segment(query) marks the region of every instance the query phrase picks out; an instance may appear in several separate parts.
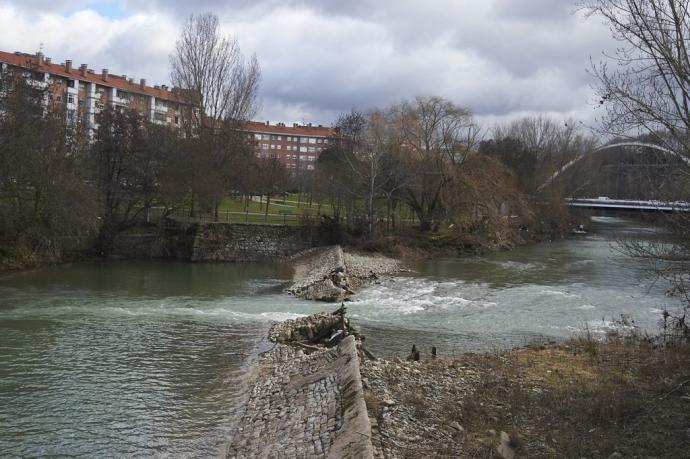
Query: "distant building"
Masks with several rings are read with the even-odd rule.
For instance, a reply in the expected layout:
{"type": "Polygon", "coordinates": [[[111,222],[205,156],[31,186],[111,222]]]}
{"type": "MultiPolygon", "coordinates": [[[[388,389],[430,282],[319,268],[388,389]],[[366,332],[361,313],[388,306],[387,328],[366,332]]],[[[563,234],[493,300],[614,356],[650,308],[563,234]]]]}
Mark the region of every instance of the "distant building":
{"type": "Polygon", "coordinates": [[[257,156],[266,158],[276,157],[291,171],[296,172],[304,170],[309,171],[314,170],[316,161],[323,150],[327,148],[335,141],[338,131],[334,128],[321,126],[294,124],[288,126],[282,123],[271,124],[267,122],[252,122],[245,123],[243,130],[252,135],[256,143],[257,156]]]}
{"type": "Polygon", "coordinates": [[[135,108],[148,119],[155,123],[176,126],[180,126],[180,111],[185,105],[178,89],[171,89],[166,86],[147,86],[145,78],[137,82],[125,75],[114,75],[104,68],[99,74],[88,68],[88,64],[81,64],[78,68],[74,68],[71,60],[56,64],[39,52],[34,55],[19,52],[11,53],[0,51],[0,71],[14,69],[25,73],[34,81],[48,89],[48,103],[64,109],[66,118],[70,122],[75,122],[80,118],[90,130],[97,128],[96,116],[106,105],[113,108],[124,107],[135,108]]]}
{"type": "MultiPolygon", "coordinates": [[[[74,69],[71,59],[61,63],[54,63],[40,52],[34,55],[18,52],[11,53],[0,51],[0,73],[12,68],[25,73],[27,77],[48,90],[48,103],[65,112],[66,119],[70,122],[82,120],[87,128],[94,130],[98,128],[96,115],[107,106],[113,108],[134,108],[154,123],[180,127],[183,111],[193,109],[182,96],[182,90],[165,86],[147,86],[145,78],[137,82],[125,75],[116,75],[103,68],[99,74],[84,64],[74,69]]],[[[320,153],[333,142],[336,136],[336,129],[327,127],[295,124],[288,126],[282,123],[274,124],[250,121],[245,123],[243,129],[256,141],[256,153],[258,157],[276,157],[292,172],[313,170],[320,153]]]]}

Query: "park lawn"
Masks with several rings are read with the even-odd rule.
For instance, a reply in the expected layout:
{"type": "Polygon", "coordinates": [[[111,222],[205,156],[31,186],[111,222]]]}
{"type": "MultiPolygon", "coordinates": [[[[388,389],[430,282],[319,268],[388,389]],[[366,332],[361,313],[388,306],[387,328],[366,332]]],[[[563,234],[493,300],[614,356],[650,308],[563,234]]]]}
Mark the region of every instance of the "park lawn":
{"type": "MultiPolygon", "coordinates": [[[[305,211],[314,216],[318,214],[318,205],[309,206],[306,202],[301,203],[299,207],[288,198],[284,200],[282,197],[272,197],[268,209],[268,214],[293,215],[297,216],[304,214],[305,211]]],[[[219,209],[220,213],[232,212],[266,213],[265,205],[254,200],[250,201],[246,208],[244,199],[233,197],[226,197],[223,201],[219,209]]],[[[329,206],[322,206],[321,214],[330,214],[331,210],[329,206]]]]}

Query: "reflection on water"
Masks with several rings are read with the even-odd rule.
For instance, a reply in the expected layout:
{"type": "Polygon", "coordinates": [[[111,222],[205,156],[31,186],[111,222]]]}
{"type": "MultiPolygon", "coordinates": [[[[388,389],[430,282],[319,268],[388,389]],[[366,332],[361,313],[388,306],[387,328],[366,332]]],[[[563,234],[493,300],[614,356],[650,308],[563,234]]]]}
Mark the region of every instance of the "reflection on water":
{"type": "MultiPolygon", "coordinates": [[[[238,404],[245,398],[248,367],[268,344],[264,338],[271,320],[282,320],[336,307],[296,300],[281,293],[289,272],[271,265],[195,264],[127,261],[66,266],[0,277],[0,452],[12,456],[214,456],[220,454],[238,404]]],[[[362,289],[347,306],[352,319],[363,327],[369,348],[381,354],[405,356],[413,342],[427,352],[434,344],[442,354],[523,344],[535,336],[566,337],[586,324],[594,331],[605,331],[620,314],[630,314],[642,326],[653,330],[663,308],[674,306],[676,300],[664,297],[662,284],[650,287],[641,281],[639,265],[612,249],[611,242],[621,235],[646,238],[656,235],[655,229],[621,219],[597,219],[590,235],[486,256],[426,261],[415,267],[418,273],[392,278],[362,289]]]]}

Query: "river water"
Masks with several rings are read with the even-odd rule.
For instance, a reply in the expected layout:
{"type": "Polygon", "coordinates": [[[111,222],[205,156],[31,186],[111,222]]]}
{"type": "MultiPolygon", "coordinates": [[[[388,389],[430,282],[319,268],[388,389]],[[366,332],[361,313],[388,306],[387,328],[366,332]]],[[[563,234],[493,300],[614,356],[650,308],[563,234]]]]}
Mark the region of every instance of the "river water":
{"type": "MultiPolygon", "coordinates": [[[[0,456],[181,456],[204,457],[221,455],[238,405],[242,403],[256,354],[268,348],[265,336],[271,321],[291,318],[325,309],[323,305],[297,300],[280,293],[290,274],[284,267],[263,264],[242,265],[122,261],[97,264],[78,264],[0,276],[0,456]]],[[[479,257],[430,260],[412,268],[416,271],[362,288],[348,305],[350,317],[364,330],[369,348],[380,354],[405,356],[413,342],[426,354],[433,344],[443,354],[521,345],[536,337],[565,338],[585,327],[598,334],[616,326],[614,320],[627,313],[644,329],[655,331],[662,309],[676,307],[676,300],[664,296],[665,286],[644,283],[640,265],[614,250],[611,242],[620,237],[653,238],[656,230],[633,221],[611,218],[594,218],[590,235],[479,257]]]]}

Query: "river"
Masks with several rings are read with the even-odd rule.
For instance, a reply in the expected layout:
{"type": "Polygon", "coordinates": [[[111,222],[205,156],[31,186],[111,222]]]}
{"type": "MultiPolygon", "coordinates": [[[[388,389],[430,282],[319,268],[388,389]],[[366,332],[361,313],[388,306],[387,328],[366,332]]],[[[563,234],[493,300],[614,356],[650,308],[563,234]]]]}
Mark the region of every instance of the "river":
{"type": "MultiPolygon", "coordinates": [[[[242,403],[255,357],[269,346],[265,338],[270,323],[334,307],[292,299],[281,291],[290,274],[284,267],[265,264],[195,264],[170,262],[116,261],[70,265],[0,276],[0,454],[12,456],[181,456],[204,457],[221,455],[238,404],[242,403]]],[[[536,338],[565,338],[586,327],[594,333],[603,333],[616,325],[614,320],[628,314],[642,328],[654,332],[664,307],[675,308],[677,301],[664,295],[665,286],[644,282],[640,265],[614,250],[612,243],[617,237],[654,237],[655,229],[633,221],[614,218],[594,218],[591,234],[480,257],[429,260],[412,267],[415,271],[362,288],[348,305],[350,317],[364,330],[369,348],[383,355],[405,355],[413,342],[427,355],[432,344],[447,356],[464,351],[503,348],[524,344],[536,338]]]]}

